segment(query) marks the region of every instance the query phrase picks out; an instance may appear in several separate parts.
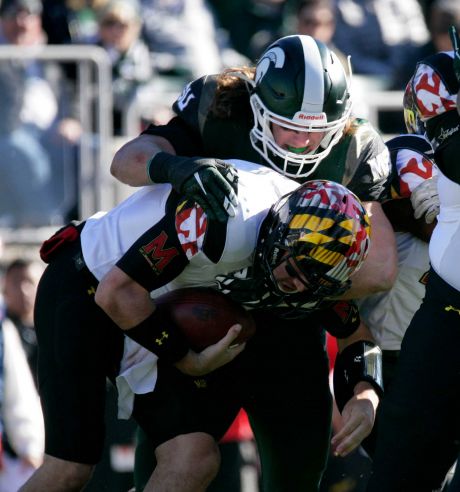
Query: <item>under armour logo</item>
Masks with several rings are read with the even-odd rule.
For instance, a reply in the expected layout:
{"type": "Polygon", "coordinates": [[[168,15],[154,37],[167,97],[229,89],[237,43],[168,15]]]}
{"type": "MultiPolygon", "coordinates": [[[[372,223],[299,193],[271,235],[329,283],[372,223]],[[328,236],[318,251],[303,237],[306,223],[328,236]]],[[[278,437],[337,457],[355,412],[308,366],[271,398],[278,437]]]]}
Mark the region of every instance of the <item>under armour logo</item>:
{"type": "Polygon", "coordinates": [[[194,380],[194,383],[198,389],[203,389],[207,387],[207,381],[204,379],[198,379],[194,380]]]}
{"type": "Polygon", "coordinates": [[[170,337],[169,336],[167,332],[163,331],[162,330],[161,337],[162,338],[157,338],[155,339],[155,343],[160,346],[161,346],[166,339],[170,337]]]}
{"type": "Polygon", "coordinates": [[[92,286],[88,289],[87,290],[87,294],[90,295],[95,295],[96,291],[96,290],[94,286],[92,286]]]}
{"type": "Polygon", "coordinates": [[[445,312],[446,311],[454,311],[458,313],[460,316],[460,309],[458,308],[456,308],[451,305],[444,307],[445,312]]]}

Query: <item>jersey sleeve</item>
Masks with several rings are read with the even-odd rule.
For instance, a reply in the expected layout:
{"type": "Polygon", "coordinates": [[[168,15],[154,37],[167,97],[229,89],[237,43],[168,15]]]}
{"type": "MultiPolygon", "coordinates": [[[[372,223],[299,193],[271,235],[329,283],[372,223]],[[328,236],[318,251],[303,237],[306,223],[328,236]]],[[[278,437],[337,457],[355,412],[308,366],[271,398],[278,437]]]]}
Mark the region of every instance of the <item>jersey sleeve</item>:
{"type": "Polygon", "coordinates": [[[394,138],[386,143],[390,151],[393,172],[392,191],[392,198],[409,198],[416,187],[435,173],[434,161],[429,156],[431,151],[431,147],[427,141],[421,136],[409,135],[403,135],[394,138]]]}
{"type": "Polygon", "coordinates": [[[363,201],[383,201],[390,198],[390,192],[392,176],[392,169],[390,159],[389,151],[381,137],[378,133],[371,125],[367,124],[360,126],[354,137],[354,141],[351,148],[356,154],[356,166],[350,180],[346,185],[352,191],[363,201]]]}
{"type": "Polygon", "coordinates": [[[116,265],[130,277],[149,291],[152,291],[167,284],[177,277],[184,269],[188,263],[187,257],[181,247],[174,225],[168,217],[164,218],[148,230],[140,237],[136,240],[130,248],[120,259],[116,265]]]}
{"type": "Polygon", "coordinates": [[[173,146],[178,155],[187,155],[192,156],[199,155],[203,155],[203,140],[202,136],[204,123],[214,91],[212,90],[215,84],[215,78],[212,76],[206,76],[195,80],[187,84],[178,98],[173,104],[172,108],[175,115],[166,125],[150,125],[141,133],[161,136],[167,139],[173,146]]]}
{"type": "Polygon", "coordinates": [[[177,194],[173,192],[168,201],[164,217],[138,238],[116,264],[122,270],[130,277],[150,292],[169,283],[181,274],[192,258],[204,249],[208,223],[206,215],[198,204],[180,199],[177,194]]]}
{"type": "Polygon", "coordinates": [[[196,132],[179,117],[175,116],[166,125],[149,125],[141,134],[155,135],[163,137],[169,141],[174,148],[177,155],[186,156],[198,156],[203,155],[203,147],[200,134],[196,132]]]}

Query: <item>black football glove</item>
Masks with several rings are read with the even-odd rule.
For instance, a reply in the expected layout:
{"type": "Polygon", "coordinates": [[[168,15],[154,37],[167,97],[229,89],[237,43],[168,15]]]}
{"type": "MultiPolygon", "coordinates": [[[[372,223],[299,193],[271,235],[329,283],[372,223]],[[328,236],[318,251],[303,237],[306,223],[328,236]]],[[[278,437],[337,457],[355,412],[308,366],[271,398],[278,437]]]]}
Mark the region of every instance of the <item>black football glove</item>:
{"type": "Polygon", "coordinates": [[[155,183],[170,183],[177,192],[184,195],[199,204],[211,220],[215,219],[221,222],[225,222],[229,215],[233,217],[235,213],[235,208],[238,204],[237,191],[238,176],[235,168],[229,164],[219,159],[195,157],[187,157],[177,156],[163,152],[159,152],[150,160],[148,171],[150,179],[155,183]]]}

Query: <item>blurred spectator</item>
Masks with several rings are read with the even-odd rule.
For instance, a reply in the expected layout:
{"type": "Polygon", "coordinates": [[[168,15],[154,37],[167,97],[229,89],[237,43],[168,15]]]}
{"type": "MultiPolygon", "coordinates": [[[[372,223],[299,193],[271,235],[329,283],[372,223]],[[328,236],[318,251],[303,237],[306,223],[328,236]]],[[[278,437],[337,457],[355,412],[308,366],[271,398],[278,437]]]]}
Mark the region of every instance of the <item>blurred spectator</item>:
{"type": "Polygon", "coordinates": [[[353,68],[357,74],[370,75],[385,79],[391,76],[398,61],[414,48],[427,42],[429,35],[420,5],[417,0],[336,0],[337,12],[337,24],[334,37],[334,41],[338,48],[347,55],[351,55],[353,68]]]}
{"type": "Polygon", "coordinates": [[[0,196],[0,225],[6,227],[36,225],[46,222],[54,209],[52,198],[49,192],[51,177],[51,166],[49,158],[45,150],[33,132],[29,130],[28,126],[20,121],[20,114],[22,103],[21,93],[24,89],[24,78],[20,75],[21,67],[3,60],[0,64],[0,102],[2,109],[2,117],[0,121],[0,196]]]}
{"type": "Polygon", "coordinates": [[[222,68],[219,49],[216,37],[216,29],[213,17],[206,2],[202,0],[141,0],[141,13],[143,21],[142,36],[150,50],[153,68],[161,74],[177,76],[192,79],[201,76],[206,73],[218,73],[222,68]]]}
{"type": "Polygon", "coordinates": [[[425,17],[426,22],[428,23],[429,19],[430,12],[431,6],[434,0],[418,0],[419,4],[420,4],[425,17]]]}
{"type": "MultiPolygon", "coordinates": [[[[23,59],[0,62],[0,95],[5,116],[0,125],[0,163],[2,174],[0,206],[0,224],[11,227],[45,225],[62,221],[69,196],[64,196],[63,178],[70,172],[75,183],[75,169],[64,169],[63,166],[75,166],[75,160],[62,162],[64,146],[75,145],[80,136],[80,127],[77,121],[69,117],[73,108],[68,104],[72,99],[59,64],[23,59]]],[[[27,47],[43,45],[47,40],[41,24],[42,7],[39,0],[3,0],[0,7],[0,44],[27,47]]]]}
{"type": "Polygon", "coordinates": [[[284,28],[283,24],[286,12],[287,0],[235,0],[224,2],[220,0],[208,0],[215,12],[219,24],[228,34],[228,40],[233,49],[255,62],[267,46],[281,36],[284,28]]]}
{"type": "Polygon", "coordinates": [[[400,60],[395,71],[393,80],[391,84],[391,88],[397,90],[403,90],[414,71],[416,63],[420,60],[439,51],[448,51],[452,48],[449,36],[449,26],[455,26],[460,33],[460,4],[459,0],[434,0],[431,4],[428,19],[428,26],[431,37],[426,43],[403,56],[400,60]]]}
{"type": "Polygon", "coordinates": [[[122,115],[126,111],[128,103],[132,101],[139,87],[152,79],[153,72],[150,62],[150,55],[146,44],[139,38],[141,25],[139,6],[135,0],[110,0],[98,13],[99,37],[98,44],[106,49],[112,61],[112,74],[114,129],[114,135],[122,135],[122,115]]]}
{"type": "Polygon", "coordinates": [[[348,64],[346,55],[339,50],[333,42],[333,38],[336,27],[336,13],[334,4],[334,0],[299,0],[292,28],[294,34],[300,34],[309,35],[325,43],[339,58],[343,66],[348,70],[348,64]]]}
{"type": "Polygon", "coordinates": [[[331,41],[335,31],[336,24],[333,0],[302,0],[298,3],[295,27],[294,31],[298,34],[304,34],[309,35],[323,42],[331,47],[331,41]]]}
{"type": "Polygon", "coordinates": [[[95,43],[97,37],[98,27],[96,11],[104,5],[107,0],[43,0],[43,8],[42,19],[43,27],[48,39],[48,44],[90,44],[95,43]]]}
{"type": "Polygon", "coordinates": [[[42,462],[44,449],[44,434],[42,413],[39,399],[27,361],[26,357],[17,332],[11,320],[5,318],[0,321],[0,372],[1,382],[0,389],[2,437],[4,441],[4,448],[2,452],[2,465],[0,469],[0,492],[16,492],[19,488],[42,462]]]}
{"type": "Polygon", "coordinates": [[[37,261],[24,259],[15,259],[6,265],[3,286],[3,297],[6,316],[17,330],[27,357],[35,381],[36,381],[37,353],[37,344],[33,318],[35,298],[38,283],[43,270],[42,264],[37,261]]]}

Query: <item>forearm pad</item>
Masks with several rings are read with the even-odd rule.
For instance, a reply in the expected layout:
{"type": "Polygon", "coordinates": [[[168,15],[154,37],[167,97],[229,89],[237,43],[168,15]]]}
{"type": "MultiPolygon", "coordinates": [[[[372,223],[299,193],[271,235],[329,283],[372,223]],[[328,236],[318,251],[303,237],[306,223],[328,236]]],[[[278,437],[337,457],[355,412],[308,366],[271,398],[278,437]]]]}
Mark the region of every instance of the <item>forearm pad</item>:
{"type": "Polygon", "coordinates": [[[339,353],[336,358],[333,375],[333,383],[335,400],[341,413],[345,405],[354,395],[354,389],[357,383],[361,381],[365,381],[371,384],[381,399],[383,395],[382,354],[381,350],[375,343],[368,341],[358,341],[348,346],[339,353]]]}
{"type": "Polygon", "coordinates": [[[186,339],[171,319],[166,311],[159,306],[157,306],[154,312],[139,324],[132,328],[124,331],[126,335],[147,349],[155,354],[160,358],[173,364],[183,358],[187,353],[189,349],[189,345],[186,339]]]}

